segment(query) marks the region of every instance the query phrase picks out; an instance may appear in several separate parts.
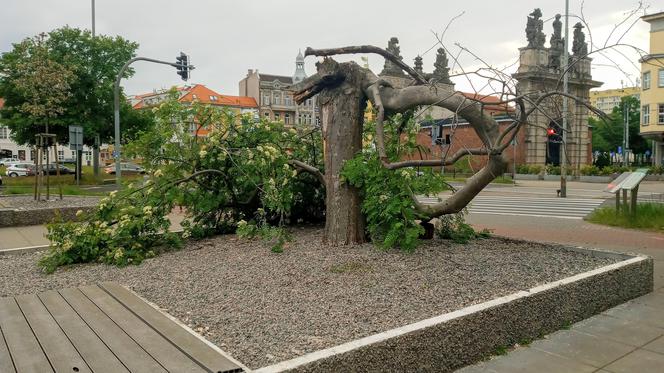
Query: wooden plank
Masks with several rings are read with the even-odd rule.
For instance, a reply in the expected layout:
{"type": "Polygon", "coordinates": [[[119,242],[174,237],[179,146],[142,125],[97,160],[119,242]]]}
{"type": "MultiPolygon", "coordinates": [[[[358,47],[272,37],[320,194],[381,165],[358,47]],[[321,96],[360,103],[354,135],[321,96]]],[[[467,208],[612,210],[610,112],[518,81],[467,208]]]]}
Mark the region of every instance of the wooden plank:
{"type": "Polygon", "coordinates": [[[164,337],[198,362],[207,369],[213,372],[239,372],[243,371],[241,367],[208,345],[202,340],[189,332],[162,313],[158,311],[127,289],[115,283],[107,282],[100,286],[153,328],[164,337]]]}
{"type": "Polygon", "coordinates": [[[14,365],[5,341],[5,340],[1,327],[0,330],[0,372],[15,373],[14,365]]]}
{"type": "Polygon", "coordinates": [[[126,367],[122,364],[108,348],[77,314],[61,296],[57,291],[48,291],[38,295],[42,302],[64,332],[70,340],[91,369],[96,373],[100,373],[129,372],[126,367]]]}
{"type": "Polygon", "coordinates": [[[87,372],[92,372],[74,347],[36,295],[25,295],[16,297],[16,301],[47,357],[52,367],[56,373],[87,372]]]}
{"type": "Polygon", "coordinates": [[[184,354],[175,346],[165,339],[115,299],[97,286],[84,286],[79,289],[98,307],[147,352],[165,368],[169,371],[174,372],[208,372],[194,361],[184,354]]]}
{"type": "Polygon", "coordinates": [[[162,372],[166,373],[166,370],[160,365],[105,314],[78,289],[74,288],[61,290],[60,294],[95,333],[108,347],[121,362],[132,372],[162,372]]]}
{"type": "Polygon", "coordinates": [[[14,298],[0,298],[0,328],[2,328],[4,338],[5,338],[9,352],[12,357],[17,373],[33,373],[54,372],[37,340],[20,310],[14,298]]]}

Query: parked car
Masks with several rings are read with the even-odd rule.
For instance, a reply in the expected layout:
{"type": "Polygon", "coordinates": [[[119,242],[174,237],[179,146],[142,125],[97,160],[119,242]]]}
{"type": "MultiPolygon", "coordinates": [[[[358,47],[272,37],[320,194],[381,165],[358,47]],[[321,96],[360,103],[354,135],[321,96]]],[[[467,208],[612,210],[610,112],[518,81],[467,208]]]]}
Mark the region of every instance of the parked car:
{"type": "Polygon", "coordinates": [[[0,161],[0,166],[8,166],[8,164],[13,163],[19,162],[15,159],[11,158],[1,158],[0,161]]]}
{"type": "MultiPolygon", "coordinates": [[[[135,164],[126,162],[122,162],[120,166],[121,166],[121,174],[144,174],[145,170],[141,167],[135,164]]],[[[115,163],[114,163],[104,168],[104,172],[108,174],[116,174],[116,167],[115,163]]]]}
{"type": "MultiPolygon", "coordinates": [[[[57,170],[59,167],[60,171],[61,176],[62,175],[73,174],[74,172],[73,170],[61,164],[59,164],[57,168],[55,164],[49,164],[48,173],[51,175],[57,175],[57,170]]],[[[43,169],[46,170],[46,165],[43,165],[43,169]]],[[[34,169],[34,164],[33,167],[34,169]]]]}
{"type": "Polygon", "coordinates": [[[35,175],[34,168],[34,164],[28,163],[17,163],[13,164],[6,168],[5,174],[10,177],[27,176],[31,176],[35,175]]]}

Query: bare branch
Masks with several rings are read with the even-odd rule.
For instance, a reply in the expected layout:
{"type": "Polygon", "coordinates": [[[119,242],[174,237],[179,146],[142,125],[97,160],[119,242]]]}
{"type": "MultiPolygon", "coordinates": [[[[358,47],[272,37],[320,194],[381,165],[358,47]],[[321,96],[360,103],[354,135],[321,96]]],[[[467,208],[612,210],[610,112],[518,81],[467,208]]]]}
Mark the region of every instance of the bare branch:
{"type": "Polygon", "coordinates": [[[324,49],[315,49],[308,47],[305,52],[305,56],[313,55],[318,56],[329,56],[343,54],[348,54],[371,53],[378,54],[382,56],[386,59],[392,62],[406,72],[420,84],[428,84],[427,80],[420,74],[393,54],[386,50],[375,46],[367,45],[362,46],[351,46],[338,48],[324,49]]]}

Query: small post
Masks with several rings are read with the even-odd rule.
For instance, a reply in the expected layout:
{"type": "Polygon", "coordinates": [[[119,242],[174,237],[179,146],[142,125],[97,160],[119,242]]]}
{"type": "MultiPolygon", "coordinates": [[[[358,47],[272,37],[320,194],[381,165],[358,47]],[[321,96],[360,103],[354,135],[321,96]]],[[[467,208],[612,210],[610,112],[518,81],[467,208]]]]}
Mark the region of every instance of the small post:
{"type": "Polygon", "coordinates": [[[45,146],[46,160],[46,201],[50,201],[50,151],[49,153],[50,147],[50,139],[47,137],[45,137],[46,142],[45,146]]]}
{"type": "Polygon", "coordinates": [[[632,216],[636,216],[637,204],[638,188],[638,184],[631,192],[631,211],[632,216]]]}
{"type": "Polygon", "coordinates": [[[38,139],[37,141],[37,145],[35,147],[35,156],[34,160],[35,164],[34,171],[35,169],[34,182],[34,200],[37,200],[38,182],[37,169],[38,169],[39,149],[38,139]]]}
{"type": "Polygon", "coordinates": [[[57,181],[59,192],[59,196],[61,201],[63,199],[62,188],[62,181],[60,177],[59,158],[59,154],[57,148],[57,142],[54,142],[53,147],[54,147],[54,151],[56,155],[55,159],[56,165],[56,171],[57,181]]]}
{"type": "Polygon", "coordinates": [[[620,210],[620,191],[619,189],[616,193],[615,197],[616,205],[616,212],[619,212],[620,210]]]}
{"type": "Polygon", "coordinates": [[[623,194],[622,196],[623,204],[623,208],[625,213],[629,212],[628,207],[629,209],[627,198],[627,189],[622,189],[623,194]]]}

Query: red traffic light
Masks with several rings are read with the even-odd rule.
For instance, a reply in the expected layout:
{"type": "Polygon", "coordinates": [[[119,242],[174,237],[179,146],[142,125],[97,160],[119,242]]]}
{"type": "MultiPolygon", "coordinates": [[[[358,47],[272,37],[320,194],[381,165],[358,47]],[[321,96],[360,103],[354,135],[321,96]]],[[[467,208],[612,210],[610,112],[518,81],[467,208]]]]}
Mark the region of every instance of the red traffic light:
{"type": "Polygon", "coordinates": [[[555,135],[556,133],[554,129],[552,128],[548,128],[547,131],[547,135],[550,136],[555,135]]]}

